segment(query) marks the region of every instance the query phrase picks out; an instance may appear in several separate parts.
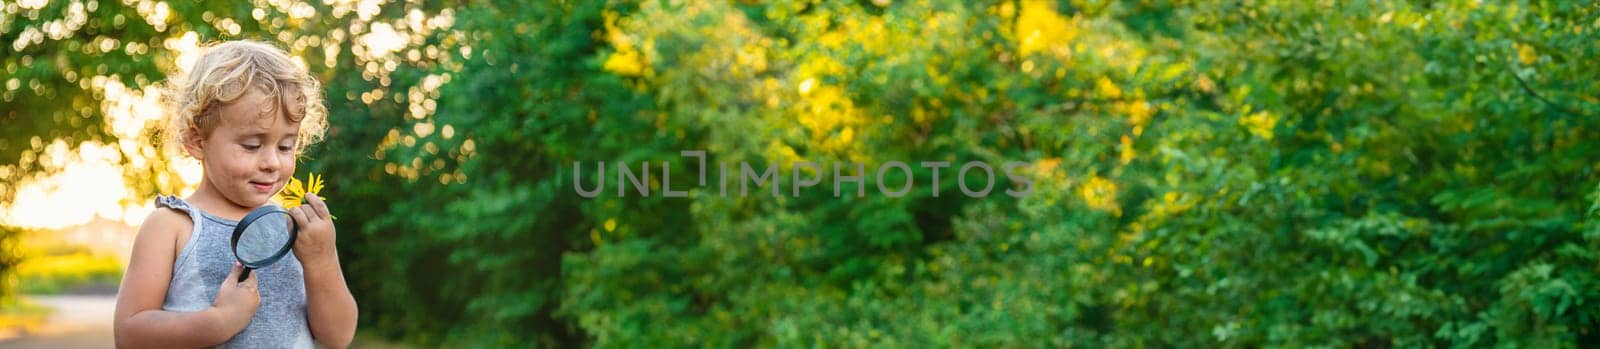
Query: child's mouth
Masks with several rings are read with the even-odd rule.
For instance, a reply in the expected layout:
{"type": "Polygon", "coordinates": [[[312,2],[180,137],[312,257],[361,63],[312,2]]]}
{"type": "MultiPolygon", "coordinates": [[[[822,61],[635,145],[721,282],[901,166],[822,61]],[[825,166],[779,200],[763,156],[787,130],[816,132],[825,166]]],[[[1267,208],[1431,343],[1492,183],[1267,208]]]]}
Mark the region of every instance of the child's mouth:
{"type": "Polygon", "coordinates": [[[269,182],[263,182],[251,181],[250,184],[257,192],[262,193],[268,193],[272,190],[273,184],[269,182]]]}

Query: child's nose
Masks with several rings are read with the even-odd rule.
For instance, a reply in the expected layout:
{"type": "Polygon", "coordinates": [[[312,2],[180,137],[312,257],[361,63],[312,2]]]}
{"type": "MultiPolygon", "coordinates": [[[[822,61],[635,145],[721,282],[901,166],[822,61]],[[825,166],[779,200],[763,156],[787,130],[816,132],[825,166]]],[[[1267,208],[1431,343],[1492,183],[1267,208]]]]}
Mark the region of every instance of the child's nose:
{"type": "Polygon", "coordinates": [[[282,160],[274,154],[263,154],[258,162],[260,164],[261,170],[270,172],[276,171],[281,165],[282,160]]]}

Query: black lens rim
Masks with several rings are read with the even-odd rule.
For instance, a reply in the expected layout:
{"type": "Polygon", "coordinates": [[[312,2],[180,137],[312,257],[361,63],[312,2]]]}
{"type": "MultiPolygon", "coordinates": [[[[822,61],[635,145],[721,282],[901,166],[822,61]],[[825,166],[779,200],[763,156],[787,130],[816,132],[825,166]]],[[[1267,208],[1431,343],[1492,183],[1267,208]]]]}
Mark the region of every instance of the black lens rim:
{"type": "Polygon", "coordinates": [[[236,224],[231,240],[231,249],[236,259],[241,265],[254,269],[259,269],[271,265],[287,255],[297,238],[298,232],[297,224],[289,214],[287,210],[279,206],[273,205],[267,205],[251,211],[236,224]],[[260,261],[252,262],[243,260],[237,252],[238,243],[246,227],[263,217],[276,213],[280,213],[289,218],[289,239],[280,249],[271,256],[260,261]]]}

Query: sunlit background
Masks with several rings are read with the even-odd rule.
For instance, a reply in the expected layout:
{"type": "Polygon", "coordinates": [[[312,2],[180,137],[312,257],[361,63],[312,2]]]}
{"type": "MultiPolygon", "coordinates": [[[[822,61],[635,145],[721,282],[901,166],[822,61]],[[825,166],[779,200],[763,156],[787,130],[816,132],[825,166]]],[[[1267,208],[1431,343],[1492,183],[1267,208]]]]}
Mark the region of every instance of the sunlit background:
{"type": "MultiPolygon", "coordinates": [[[[142,156],[136,140],[144,126],[158,121],[161,115],[154,91],[128,91],[118,83],[112,82],[106,86],[107,109],[105,113],[113,128],[124,141],[116,145],[84,141],[71,150],[64,141],[54,141],[39,156],[42,167],[59,168],[58,172],[19,183],[14,201],[0,208],[0,223],[31,229],[58,229],[84,224],[95,218],[109,219],[136,227],[153,208],[153,204],[144,200],[145,196],[129,192],[123,178],[122,161],[132,162],[138,166],[149,159],[142,156]]],[[[174,160],[173,171],[179,175],[184,185],[181,190],[186,193],[199,184],[201,172],[198,162],[187,159],[174,160]]]]}

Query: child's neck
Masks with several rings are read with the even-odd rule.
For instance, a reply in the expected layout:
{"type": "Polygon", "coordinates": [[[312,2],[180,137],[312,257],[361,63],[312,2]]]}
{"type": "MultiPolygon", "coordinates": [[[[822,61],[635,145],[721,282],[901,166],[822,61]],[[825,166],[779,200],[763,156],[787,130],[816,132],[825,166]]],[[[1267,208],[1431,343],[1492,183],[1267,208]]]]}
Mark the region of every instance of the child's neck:
{"type": "Polygon", "coordinates": [[[203,180],[198,189],[185,200],[191,204],[206,212],[224,219],[232,220],[236,221],[242,219],[253,208],[239,205],[226,198],[207,181],[203,180]]]}

